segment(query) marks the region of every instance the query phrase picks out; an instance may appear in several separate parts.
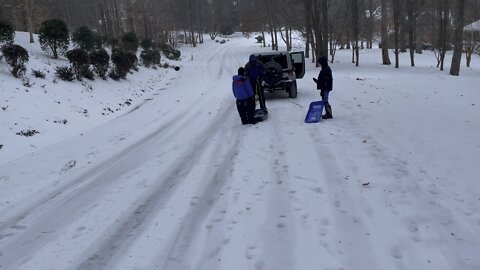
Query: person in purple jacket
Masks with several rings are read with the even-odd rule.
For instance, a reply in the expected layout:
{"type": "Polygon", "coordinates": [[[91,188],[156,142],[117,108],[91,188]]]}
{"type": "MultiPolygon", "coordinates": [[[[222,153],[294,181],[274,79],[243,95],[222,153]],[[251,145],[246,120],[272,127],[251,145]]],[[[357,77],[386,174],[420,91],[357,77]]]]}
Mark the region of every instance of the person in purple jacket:
{"type": "Polygon", "coordinates": [[[256,124],[254,117],[255,105],[254,93],[251,85],[249,81],[245,76],[245,70],[242,66],[238,70],[238,75],[233,76],[232,89],[234,95],[236,99],[236,104],[241,121],[243,125],[250,124],[256,124]]]}
{"type": "Polygon", "coordinates": [[[245,66],[245,71],[246,75],[249,79],[251,85],[255,95],[258,95],[259,102],[261,109],[266,110],[265,98],[263,89],[261,83],[265,70],[263,63],[261,62],[255,54],[249,55],[249,62],[245,66]]]}

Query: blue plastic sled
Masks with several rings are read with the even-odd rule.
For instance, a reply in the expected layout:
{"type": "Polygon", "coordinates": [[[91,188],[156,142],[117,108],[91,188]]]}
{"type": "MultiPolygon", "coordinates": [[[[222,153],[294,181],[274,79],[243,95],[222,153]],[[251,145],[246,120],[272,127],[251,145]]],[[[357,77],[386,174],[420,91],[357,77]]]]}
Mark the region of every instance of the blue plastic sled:
{"type": "Polygon", "coordinates": [[[322,118],[322,114],[324,105],[323,101],[315,101],[310,103],[309,109],[305,118],[305,123],[314,123],[319,122],[322,118]]]}

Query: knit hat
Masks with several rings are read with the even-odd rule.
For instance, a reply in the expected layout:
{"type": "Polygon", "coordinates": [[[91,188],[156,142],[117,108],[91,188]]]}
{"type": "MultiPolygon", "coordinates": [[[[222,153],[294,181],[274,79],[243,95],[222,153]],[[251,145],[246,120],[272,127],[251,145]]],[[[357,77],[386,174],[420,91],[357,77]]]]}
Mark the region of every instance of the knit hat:
{"type": "Polygon", "coordinates": [[[245,68],[244,67],[240,67],[238,70],[238,75],[244,76],[245,74],[245,68]]]}
{"type": "Polygon", "coordinates": [[[328,60],[325,56],[321,56],[321,57],[317,59],[318,63],[319,63],[323,66],[328,66],[328,60]]]}

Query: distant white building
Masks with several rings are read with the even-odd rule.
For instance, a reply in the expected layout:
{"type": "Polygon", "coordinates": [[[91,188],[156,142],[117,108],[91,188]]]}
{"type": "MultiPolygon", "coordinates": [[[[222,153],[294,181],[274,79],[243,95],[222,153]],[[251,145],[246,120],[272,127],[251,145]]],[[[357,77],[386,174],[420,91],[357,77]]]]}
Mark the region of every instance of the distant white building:
{"type": "Polygon", "coordinates": [[[480,43],[480,20],[478,20],[464,27],[464,39],[467,44],[476,44],[480,43]]]}

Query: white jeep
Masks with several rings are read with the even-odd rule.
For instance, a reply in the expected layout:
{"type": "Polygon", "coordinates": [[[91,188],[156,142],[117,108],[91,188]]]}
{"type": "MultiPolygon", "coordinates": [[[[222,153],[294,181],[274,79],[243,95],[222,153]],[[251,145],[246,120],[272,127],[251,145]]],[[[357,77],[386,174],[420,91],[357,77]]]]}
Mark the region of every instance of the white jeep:
{"type": "Polygon", "coordinates": [[[258,60],[264,64],[264,74],[262,78],[262,88],[272,93],[278,90],[285,90],[288,94],[290,98],[297,98],[297,86],[296,79],[300,79],[303,78],[305,71],[305,61],[304,52],[293,52],[284,51],[280,52],[274,52],[255,54],[258,60]]]}

